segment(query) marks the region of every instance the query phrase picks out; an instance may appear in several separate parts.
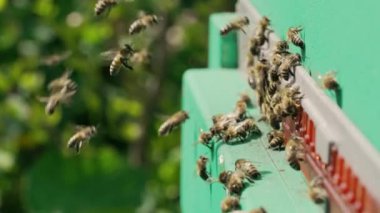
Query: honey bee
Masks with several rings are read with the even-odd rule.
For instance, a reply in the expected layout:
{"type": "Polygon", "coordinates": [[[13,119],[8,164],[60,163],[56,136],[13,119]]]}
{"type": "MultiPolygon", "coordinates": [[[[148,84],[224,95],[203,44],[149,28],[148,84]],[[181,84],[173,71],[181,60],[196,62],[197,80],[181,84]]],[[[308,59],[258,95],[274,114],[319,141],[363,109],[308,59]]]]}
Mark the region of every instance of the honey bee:
{"type": "Polygon", "coordinates": [[[41,63],[47,66],[52,66],[56,65],[70,57],[71,53],[72,55],[71,51],[65,51],[65,52],[57,54],[53,54],[42,59],[41,63]]]}
{"type": "Polygon", "coordinates": [[[300,27],[290,27],[287,32],[287,36],[288,40],[289,40],[295,45],[301,48],[301,49],[305,49],[305,45],[303,40],[301,38],[300,33],[302,30],[302,28],[300,27]]]}
{"type": "Polygon", "coordinates": [[[202,155],[201,155],[197,161],[197,175],[202,178],[202,180],[209,182],[211,181],[211,178],[208,172],[207,171],[207,166],[208,158],[202,155]]]}
{"type": "Polygon", "coordinates": [[[237,210],[241,208],[240,206],[240,202],[238,197],[234,196],[227,196],[221,203],[221,211],[224,213],[230,212],[234,210],[237,210]]]}
{"type": "Polygon", "coordinates": [[[248,17],[244,16],[231,22],[219,30],[221,35],[225,35],[234,30],[241,30],[245,35],[246,33],[243,28],[245,26],[249,24],[249,20],[248,17]]]}
{"type": "Polygon", "coordinates": [[[189,116],[187,112],[183,111],[178,111],[180,112],[177,112],[168,119],[159,127],[158,134],[160,136],[165,136],[171,133],[173,129],[177,127],[182,123],[189,118],[189,116]]]}
{"type": "Polygon", "coordinates": [[[235,115],[228,114],[228,115],[220,117],[214,117],[213,115],[213,120],[214,124],[210,129],[211,134],[215,135],[220,137],[222,133],[228,129],[231,126],[237,123],[235,116],[235,115]]]}
{"type": "Polygon", "coordinates": [[[326,89],[336,91],[340,89],[340,86],[336,79],[336,73],[335,71],[331,71],[322,76],[318,76],[319,78],[320,80],[321,78],[323,88],[326,89]]]}
{"type": "Polygon", "coordinates": [[[277,41],[274,45],[272,52],[275,54],[288,54],[289,46],[287,42],[283,40],[279,40],[281,41],[277,41]]]}
{"type": "Polygon", "coordinates": [[[69,104],[71,100],[71,97],[77,92],[74,90],[71,91],[59,92],[54,93],[51,95],[47,97],[38,97],[38,100],[41,102],[46,103],[45,109],[45,113],[48,115],[49,115],[53,114],[55,110],[58,106],[60,103],[69,104]]]}
{"type": "Polygon", "coordinates": [[[318,204],[322,203],[326,201],[328,197],[328,195],[323,185],[323,178],[320,176],[316,176],[310,181],[309,188],[309,196],[314,202],[318,204]]]}
{"type": "Polygon", "coordinates": [[[267,135],[269,146],[267,147],[275,150],[279,150],[283,149],[285,144],[285,140],[283,132],[279,130],[274,130],[270,132],[267,135]]]}
{"type": "Polygon", "coordinates": [[[105,12],[105,11],[109,12],[111,8],[117,4],[117,0],[98,0],[95,6],[94,11],[97,16],[98,16],[105,12]]]}
{"type": "Polygon", "coordinates": [[[229,171],[225,171],[221,173],[220,174],[218,180],[226,187],[230,195],[231,194],[235,194],[240,195],[244,187],[244,174],[240,171],[233,171],[235,172],[229,171]]]}
{"type": "Polygon", "coordinates": [[[253,69],[253,71],[256,87],[256,91],[258,92],[260,96],[263,95],[265,91],[265,87],[267,78],[267,74],[270,67],[267,61],[268,60],[262,59],[264,60],[259,60],[255,65],[253,69]]]}
{"type": "Polygon", "coordinates": [[[265,42],[269,40],[268,39],[266,35],[265,36],[265,31],[266,33],[269,25],[270,25],[270,21],[268,17],[264,16],[259,22],[257,27],[256,29],[255,36],[256,40],[257,38],[258,46],[260,46],[264,45],[265,42]]]}
{"type": "Polygon", "coordinates": [[[102,56],[106,58],[112,58],[112,61],[110,65],[109,71],[111,76],[114,75],[116,75],[119,71],[122,65],[126,68],[132,70],[133,70],[133,67],[128,64],[128,62],[135,51],[134,50],[131,45],[127,44],[125,44],[123,48],[117,51],[109,51],[102,53],[102,56]]]}
{"type": "Polygon", "coordinates": [[[155,15],[141,15],[141,17],[140,17],[131,24],[129,28],[129,34],[131,35],[139,33],[144,30],[146,29],[146,28],[158,23],[159,22],[159,18],[155,15]]]}
{"type": "Polygon", "coordinates": [[[147,50],[148,49],[143,49],[141,50],[136,52],[135,51],[131,57],[130,61],[133,63],[146,63],[150,61],[151,56],[147,50]]]}
{"type": "Polygon", "coordinates": [[[305,156],[304,149],[302,144],[302,140],[298,137],[293,136],[292,138],[288,140],[285,147],[286,159],[289,164],[292,168],[296,170],[300,170],[300,164],[299,162],[304,160],[305,156]]]}
{"type": "Polygon", "coordinates": [[[206,132],[202,130],[201,129],[201,134],[199,135],[198,142],[208,147],[209,148],[211,148],[212,144],[211,143],[212,137],[213,139],[213,134],[210,132],[206,132]]]}
{"type": "Polygon", "coordinates": [[[240,122],[233,126],[230,126],[227,130],[223,136],[223,138],[224,142],[228,143],[231,139],[237,138],[240,140],[244,140],[248,135],[253,134],[261,134],[261,132],[259,128],[257,126],[255,121],[251,118],[248,118],[240,122]]]}
{"type": "Polygon", "coordinates": [[[260,172],[257,169],[253,164],[252,162],[244,159],[239,159],[235,161],[235,170],[240,170],[244,174],[246,179],[251,182],[254,182],[254,179],[259,179],[261,176],[260,172]]]}
{"type": "Polygon", "coordinates": [[[294,78],[295,74],[294,71],[291,70],[295,68],[295,67],[301,65],[301,56],[298,54],[290,54],[286,56],[283,61],[279,67],[280,76],[285,80],[287,81],[288,80],[290,75],[292,75],[294,78]]]}
{"type": "Polygon", "coordinates": [[[91,137],[93,137],[97,132],[97,128],[94,126],[78,126],[77,129],[76,133],[70,138],[67,144],[67,147],[71,149],[75,149],[76,153],[79,153],[81,148],[85,142],[89,141],[91,137]]]}
{"type": "Polygon", "coordinates": [[[250,41],[249,48],[250,46],[250,52],[252,56],[259,56],[261,51],[260,47],[261,47],[260,43],[261,41],[259,40],[261,39],[256,36],[254,36],[250,41]]]}
{"type": "Polygon", "coordinates": [[[71,80],[70,77],[72,71],[66,71],[62,76],[56,79],[55,79],[49,83],[48,88],[52,93],[61,92],[65,93],[65,91],[71,91],[76,89],[77,87],[76,83],[71,80]]]}
{"type": "Polygon", "coordinates": [[[245,101],[240,99],[236,103],[235,108],[233,113],[235,114],[236,120],[240,121],[241,120],[245,118],[247,109],[247,105],[245,101]]]}

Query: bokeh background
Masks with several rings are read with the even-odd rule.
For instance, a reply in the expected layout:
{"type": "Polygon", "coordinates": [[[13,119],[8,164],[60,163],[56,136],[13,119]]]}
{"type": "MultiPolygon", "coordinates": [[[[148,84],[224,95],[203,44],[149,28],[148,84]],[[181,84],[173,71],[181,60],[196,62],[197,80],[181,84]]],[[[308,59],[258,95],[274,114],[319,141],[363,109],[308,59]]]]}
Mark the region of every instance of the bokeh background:
{"type": "Polygon", "coordinates": [[[232,11],[234,2],[227,0],[146,0],[124,1],[112,9],[108,16],[95,17],[93,11],[96,0],[79,1],[75,0],[0,0],[0,212],[179,212],[179,165],[180,159],[179,130],[167,137],[159,138],[156,131],[164,117],[180,109],[181,76],[187,68],[206,67],[208,19],[211,12],[232,11]],[[80,86],[70,106],[60,106],[52,116],[45,115],[44,105],[37,100],[38,96],[49,95],[46,87],[49,81],[60,76],[68,68],[73,70],[72,78],[80,86]],[[115,77],[109,76],[108,64],[98,56],[101,52],[119,47],[128,41],[137,49],[148,48],[152,55],[150,63],[136,65],[134,71],[123,70],[115,77]],[[75,124],[88,125],[99,125],[98,133],[78,156],[66,149],[66,142],[73,133],[75,124]],[[165,19],[161,24],[139,35],[131,37],[127,35],[129,25],[138,15],[140,11],[157,14],[165,19]],[[55,54],[61,54],[67,51],[71,53],[67,59],[52,65],[46,64],[46,59],[55,54]]]}

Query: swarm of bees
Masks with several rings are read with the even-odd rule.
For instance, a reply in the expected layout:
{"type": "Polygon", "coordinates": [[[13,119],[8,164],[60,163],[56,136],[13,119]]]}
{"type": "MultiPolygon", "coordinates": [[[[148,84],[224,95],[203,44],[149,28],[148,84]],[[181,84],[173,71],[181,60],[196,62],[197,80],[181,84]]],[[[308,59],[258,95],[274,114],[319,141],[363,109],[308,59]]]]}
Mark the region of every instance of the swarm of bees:
{"type": "MultiPolygon", "coordinates": [[[[49,96],[36,98],[41,102],[45,103],[45,111],[47,115],[52,115],[60,104],[70,104],[72,98],[77,91],[77,84],[69,78],[72,72],[73,71],[66,71],[62,76],[52,81],[47,85],[50,92],[49,96]]],[[[116,75],[122,67],[131,70],[133,70],[131,63],[136,64],[141,64],[149,61],[150,55],[146,47],[137,52],[130,44],[124,44],[124,46],[118,50],[112,50],[101,53],[101,56],[112,61],[111,62],[109,68],[109,72],[111,76],[116,75]]],[[[68,149],[74,149],[76,153],[79,153],[85,142],[86,142],[97,133],[97,129],[95,126],[79,126],[75,134],[68,140],[67,145],[68,149]]],[[[130,35],[138,33],[157,23],[162,19],[155,15],[142,15],[135,21],[131,25],[128,32],[130,35]]],[[[175,128],[189,118],[188,114],[182,110],[174,115],[161,125],[159,131],[159,135],[167,135],[175,128]]],[[[118,4],[122,0],[98,0],[95,5],[94,10],[95,16],[100,16],[103,14],[108,14],[112,8],[118,4]]],[[[72,54],[69,50],[60,54],[54,54],[45,58],[41,62],[43,65],[52,66],[56,65],[65,60],[72,54]]]]}

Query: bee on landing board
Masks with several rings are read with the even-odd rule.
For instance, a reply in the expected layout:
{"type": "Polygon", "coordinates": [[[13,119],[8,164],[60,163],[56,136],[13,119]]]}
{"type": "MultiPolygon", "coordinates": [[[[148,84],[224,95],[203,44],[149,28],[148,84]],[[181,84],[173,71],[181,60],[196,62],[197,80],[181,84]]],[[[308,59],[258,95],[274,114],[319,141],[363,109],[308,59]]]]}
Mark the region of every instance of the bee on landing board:
{"type": "Polygon", "coordinates": [[[209,159],[206,157],[202,155],[201,155],[197,161],[197,169],[196,167],[197,174],[201,179],[208,182],[212,182],[212,179],[207,171],[207,163],[209,159]]]}
{"type": "Polygon", "coordinates": [[[129,34],[131,35],[139,33],[149,27],[158,23],[160,19],[158,16],[154,15],[144,15],[146,14],[142,15],[130,25],[129,30],[129,34]]]}
{"type": "Polygon", "coordinates": [[[117,0],[98,0],[95,6],[94,11],[97,16],[98,16],[104,13],[104,12],[108,12],[112,9],[111,8],[115,6],[118,2],[117,0]]]}
{"type": "Polygon", "coordinates": [[[328,199],[328,195],[324,187],[323,182],[323,178],[320,176],[316,176],[310,181],[309,186],[309,196],[315,203],[320,204],[324,202],[328,199]]]}
{"type": "Polygon", "coordinates": [[[278,130],[274,130],[270,132],[267,135],[269,146],[267,147],[276,150],[280,150],[284,148],[285,139],[284,136],[283,131],[278,130]]]}
{"type": "Polygon", "coordinates": [[[210,132],[201,130],[201,134],[199,135],[198,142],[208,147],[208,148],[212,148],[212,144],[211,141],[214,135],[210,132]]]}
{"type": "Polygon", "coordinates": [[[230,212],[234,210],[238,210],[242,207],[240,207],[240,202],[238,197],[234,196],[227,196],[221,203],[221,211],[224,213],[230,212]]]}
{"type": "Polygon", "coordinates": [[[229,193],[229,194],[233,195],[232,194],[240,195],[242,191],[244,188],[244,182],[245,174],[240,171],[225,171],[221,172],[218,178],[218,181],[223,184],[227,189],[229,193]]]}
{"type": "Polygon", "coordinates": [[[303,143],[301,138],[297,137],[292,137],[292,138],[288,140],[285,147],[286,159],[289,164],[292,168],[296,170],[300,170],[300,161],[304,161],[305,155],[304,149],[302,143],[303,143]]]}
{"type": "Polygon", "coordinates": [[[298,54],[288,54],[283,60],[280,66],[279,67],[279,72],[282,79],[287,80],[285,81],[289,80],[290,75],[294,77],[295,75],[295,67],[301,65],[301,56],[298,54]]]}
{"type": "Polygon", "coordinates": [[[244,31],[243,27],[249,24],[249,20],[248,17],[244,16],[245,17],[241,17],[229,23],[225,26],[220,29],[220,33],[221,35],[225,35],[234,30],[240,30],[245,34],[246,34],[245,29],[244,31]]]}
{"type": "Polygon", "coordinates": [[[101,56],[105,58],[106,59],[111,59],[112,61],[110,65],[109,71],[111,76],[116,75],[119,71],[122,66],[122,65],[126,68],[132,70],[133,70],[133,67],[127,63],[131,60],[130,59],[134,53],[135,52],[131,45],[127,44],[125,44],[123,48],[117,51],[108,51],[101,53],[101,56]]]}
{"type": "Polygon", "coordinates": [[[177,127],[189,118],[189,116],[187,112],[183,111],[179,111],[170,117],[159,127],[158,134],[160,136],[165,136],[171,133],[173,129],[174,129],[177,127]]]}
{"type": "Polygon", "coordinates": [[[80,151],[80,150],[85,142],[89,141],[91,137],[92,137],[96,134],[97,130],[98,129],[94,126],[79,126],[75,129],[77,129],[76,133],[68,140],[67,147],[70,149],[74,149],[78,154],[80,151]]]}
{"type": "Polygon", "coordinates": [[[300,33],[302,30],[302,28],[300,27],[290,27],[287,32],[287,36],[288,40],[289,40],[295,45],[301,48],[301,49],[305,49],[305,44],[300,35],[300,33]]]}
{"type": "Polygon", "coordinates": [[[261,176],[260,172],[257,169],[251,161],[243,159],[239,159],[235,161],[235,170],[239,170],[244,173],[246,179],[251,182],[254,182],[255,179],[259,179],[261,176]]]}

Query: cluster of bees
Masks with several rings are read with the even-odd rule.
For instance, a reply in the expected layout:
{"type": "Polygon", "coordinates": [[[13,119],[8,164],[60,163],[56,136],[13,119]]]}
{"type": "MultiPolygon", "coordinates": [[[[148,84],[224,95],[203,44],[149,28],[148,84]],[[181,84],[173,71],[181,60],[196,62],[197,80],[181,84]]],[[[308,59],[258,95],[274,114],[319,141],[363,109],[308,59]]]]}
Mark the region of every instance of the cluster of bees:
{"type": "MultiPolygon", "coordinates": [[[[262,115],[258,120],[268,123],[273,129],[267,134],[268,144],[268,149],[281,151],[285,150],[286,160],[293,169],[300,170],[300,164],[305,158],[305,150],[303,138],[299,137],[296,131],[287,139],[284,134],[283,127],[284,119],[295,119],[301,111],[301,102],[304,96],[300,91],[300,87],[295,85],[296,71],[297,66],[301,66],[305,56],[306,46],[300,35],[301,27],[290,27],[286,34],[287,40],[280,40],[270,45],[269,35],[274,32],[270,27],[270,19],[264,16],[258,23],[249,42],[249,49],[247,57],[248,81],[249,86],[254,90],[257,98],[257,103],[262,115]],[[300,48],[301,54],[289,52],[289,42],[300,48]]],[[[242,95],[238,101],[233,112],[223,115],[216,115],[212,117],[213,125],[209,131],[201,131],[198,142],[212,149],[213,142],[221,141],[228,143],[234,139],[241,141],[247,139],[247,136],[253,133],[262,135],[253,118],[246,115],[246,108],[250,100],[248,95],[242,95]],[[215,136],[217,140],[212,140],[215,136]]],[[[252,162],[244,159],[238,159],[235,163],[235,171],[222,171],[218,178],[211,178],[207,171],[208,158],[202,155],[197,161],[197,174],[204,180],[210,183],[219,182],[223,184],[228,192],[228,196],[222,201],[221,208],[224,213],[240,209],[239,199],[241,193],[245,186],[245,180],[252,182],[262,176],[252,162]]],[[[309,196],[316,203],[324,202],[328,197],[323,187],[322,178],[316,177],[309,183],[309,196]]],[[[246,34],[244,27],[250,24],[248,17],[242,17],[229,23],[219,31],[221,35],[225,35],[232,31],[239,30],[246,34]]],[[[330,72],[322,77],[323,88],[334,90],[339,88],[334,73],[330,72]]],[[[262,207],[250,212],[266,212],[262,207]]]]}
{"type": "MultiPolygon", "coordinates": [[[[57,107],[62,104],[70,104],[72,97],[77,93],[78,86],[70,77],[72,71],[66,71],[63,75],[56,79],[55,79],[48,84],[49,96],[45,97],[38,97],[39,102],[45,103],[45,111],[47,115],[52,115],[57,107]]],[[[111,76],[116,75],[122,67],[128,70],[133,70],[131,63],[143,63],[149,61],[150,55],[146,48],[137,51],[129,44],[125,44],[124,47],[117,50],[106,51],[100,54],[106,59],[111,60],[109,68],[109,72],[111,76]]],[[[74,150],[79,153],[84,143],[89,141],[97,132],[97,126],[76,126],[76,132],[69,139],[67,143],[67,147],[74,150]]],[[[141,14],[130,26],[128,31],[129,35],[135,35],[158,23],[161,18],[155,15],[141,14]]],[[[96,16],[98,16],[109,13],[112,7],[116,6],[119,1],[115,0],[97,0],[94,11],[96,16]]],[[[66,59],[71,55],[70,50],[61,54],[55,54],[43,59],[42,63],[48,66],[53,66],[66,59]]],[[[176,124],[177,120],[175,119],[168,122],[174,121],[174,124],[167,124],[159,131],[163,134],[170,132],[176,124]]]]}

